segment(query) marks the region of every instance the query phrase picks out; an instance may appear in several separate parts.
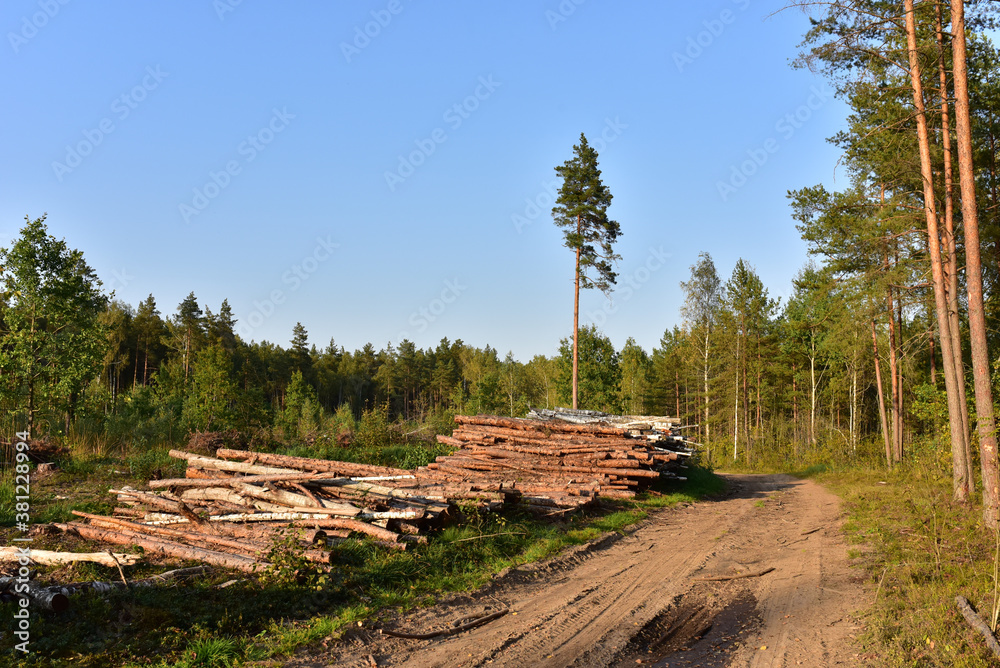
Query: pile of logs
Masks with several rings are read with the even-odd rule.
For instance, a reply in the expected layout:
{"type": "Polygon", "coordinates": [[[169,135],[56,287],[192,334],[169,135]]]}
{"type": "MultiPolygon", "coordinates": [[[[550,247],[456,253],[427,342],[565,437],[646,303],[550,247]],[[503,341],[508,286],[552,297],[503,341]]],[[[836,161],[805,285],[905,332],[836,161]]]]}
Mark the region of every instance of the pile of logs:
{"type": "Polygon", "coordinates": [[[186,478],[149,481],[151,492],[126,488],[113,490],[121,504],[110,517],[72,511],[86,521],[56,525],[59,529],[105,543],[142,546],[147,553],[203,562],[249,572],[258,571],[269,565],[265,558],[277,539],[298,541],[307,560],[328,565],[332,553],[318,548],[340,543],[354,534],[365,535],[392,549],[406,549],[409,544],[426,540],[420,533],[441,522],[449,504],[382,484],[414,477],[408,470],[219,448],[216,459],[173,449],[171,456],[187,460],[186,478]]]}
{"type": "Polygon", "coordinates": [[[360,534],[392,549],[405,549],[413,543],[427,541],[423,534],[442,524],[455,504],[471,504],[493,509],[512,503],[550,515],[586,506],[600,497],[628,498],[662,476],[670,476],[692,452],[669,429],[668,418],[563,413],[537,412],[534,420],[483,416],[457,416],[453,436],[438,436],[439,442],[456,447],[456,451],[414,471],[361,464],[219,448],[215,458],[172,449],[170,455],[187,461],[185,478],[149,481],[149,492],[126,487],[114,491],[120,504],[111,517],[73,511],[82,520],[56,525],[59,529],[105,543],[140,546],[149,554],[194,560],[252,573],[268,566],[267,556],[277,541],[297,542],[307,560],[328,565],[332,553],[323,549],[360,534]]]}
{"type": "Polygon", "coordinates": [[[573,509],[589,504],[598,496],[629,498],[661,476],[671,477],[683,459],[691,454],[681,439],[651,423],[661,419],[661,427],[666,428],[668,418],[622,419],[618,425],[603,419],[580,424],[534,413],[539,419],[523,419],[486,416],[456,416],[457,427],[451,437],[438,436],[439,442],[459,448],[454,454],[437,458],[435,462],[415,472],[419,481],[437,480],[440,484],[471,485],[477,490],[519,495],[522,504],[539,509],[573,509]]]}

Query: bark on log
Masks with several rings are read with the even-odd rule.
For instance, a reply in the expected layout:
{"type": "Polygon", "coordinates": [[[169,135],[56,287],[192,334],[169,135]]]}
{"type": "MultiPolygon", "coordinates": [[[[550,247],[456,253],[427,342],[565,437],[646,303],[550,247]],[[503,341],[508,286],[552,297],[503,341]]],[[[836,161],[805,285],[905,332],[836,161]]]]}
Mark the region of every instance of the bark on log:
{"type": "Polygon", "coordinates": [[[43,610],[55,612],[62,612],[69,608],[69,599],[66,594],[59,592],[53,592],[30,581],[26,583],[19,583],[15,577],[0,577],[0,591],[7,591],[16,596],[28,599],[33,606],[43,610]],[[26,589],[22,588],[27,585],[26,589]]]}
{"type": "Polygon", "coordinates": [[[319,477],[314,473],[289,473],[285,474],[276,474],[243,476],[236,478],[225,477],[221,478],[195,479],[187,478],[154,480],[150,480],[148,484],[150,488],[201,488],[225,485],[227,480],[234,479],[247,484],[266,482],[298,482],[307,481],[319,477]]]}
{"type": "Polygon", "coordinates": [[[169,450],[169,456],[187,460],[189,467],[222,471],[237,472],[254,475],[281,474],[301,474],[302,471],[286,468],[281,468],[270,466],[263,466],[236,461],[227,461],[220,459],[203,456],[178,450],[169,450]]]}
{"type": "Polygon", "coordinates": [[[323,528],[343,529],[366,534],[380,540],[388,542],[399,542],[400,535],[392,531],[368,523],[347,519],[328,519],[325,520],[295,521],[294,526],[303,526],[323,528]]]}
{"type": "Polygon", "coordinates": [[[627,433],[627,429],[596,424],[580,424],[531,420],[486,416],[465,416],[457,415],[453,420],[458,424],[484,425],[530,431],[537,431],[559,433],[570,433],[603,434],[617,436],[621,436],[627,433]]]}
{"type": "MultiPolygon", "coordinates": [[[[106,552],[88,553],[61,552],[35,549],[31,549],[29,556],[31,562],[41,565],[59,566],[71,563],[82,562],[90,562],[114,568],[119,565],[126,566],[131,566],[138,562],[140,557],[136,555],[121,553],[110,554],[106,552]]],[[[0,561],[13,561],[21,558],[19,552],[21,548],[13,547],[0,547],[0,561]]]]}
{"type": "Polygon", "coordinates": [[[193,512],[182,500],[176,499],[168,499],[154,494],[132,490],[117,490],[111,489],[110,492],[118,494],[120,500],[123,496],[127,499],[132,499],[145,505],[180,514],[193,522],[199,523],[204,521],[193,512]]]}
{"type": "MultiPolygon", "coordinates": [[[[194,533],[164,527],[139,524],[125,520],[94,515],[74,510],[73,514],[90,520],[92,525],[113,530],[123,529],[137,533],[175,539],[196,547],[223,551],[241,555],[252,554],[258,557],[265,557],[271,548],[269,544],[246,539],[240,540],[204,533],[194,533]]],[[[309,560],[317,563],[330,564],[330,553],[314,550],[306,550],[302,553],[309,560]]]]}
{"type": "Polygon", "coordinates": [[[992,631],[986,623],[972,608],[967,599],[962,596],[956,596],[956,602],[960,611],[970,625],[983,636],[987,646],[999,660],[1000,658],[1000,645],[992,631]]]}
{"type": "Polygon", "coordinates": [[[261,453],[219,448],[216,453],[217,457],[224,459],[259,462],[269,465],[307,471],[316,471],[333,472],[339,475],[350,476],[386,476],[409,475],[410,471],[402,469],[329,460],[324,460],[267,453],[261,453]]]}
{"type": "Polygon", "coordinates": [[[85,538],[114,544],[142,546],[146,551],[177,558],[194,560],[250,573],[259,571],[270,564],[248,557],[194,547],[160,539],[154,539],[139,533],[124,530],[114,531],[73,522],[68,524],[59,523],[54,525],[67,533],[75,533],[85,538]]]}

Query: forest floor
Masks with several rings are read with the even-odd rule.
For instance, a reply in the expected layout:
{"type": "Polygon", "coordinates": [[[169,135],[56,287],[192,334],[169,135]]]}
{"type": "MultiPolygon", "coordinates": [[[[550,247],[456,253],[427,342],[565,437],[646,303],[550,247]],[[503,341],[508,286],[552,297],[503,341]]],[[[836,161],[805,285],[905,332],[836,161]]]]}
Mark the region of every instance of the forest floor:
{"type": "Polygon", "coordinates": [[[450,596],[434,605],[360,623],[321,651],[311,648],[283,665],[311,668],[322,666],[594,666],[748,666],[761,667],[858,665],[864,661],[855,639],[861,630],[855,615],[871,602],[863,586],[867,574],[850,568],[840,500],[817,483],[785,475],[726,475],[727,491],[722,497],[655,512],[637,525],[549,560],[509,570],[475,592],[450,596]],[[395,638],[381,633],[381,629],[414,634],[442,631],[505,610],[505,614],[473,629],[425,640],[395,638]]]}

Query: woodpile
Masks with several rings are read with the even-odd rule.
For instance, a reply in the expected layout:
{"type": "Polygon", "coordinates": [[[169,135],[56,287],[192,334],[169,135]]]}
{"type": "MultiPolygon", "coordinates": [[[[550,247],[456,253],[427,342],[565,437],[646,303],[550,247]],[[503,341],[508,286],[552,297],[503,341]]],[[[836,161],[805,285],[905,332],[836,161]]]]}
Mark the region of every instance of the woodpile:
{"type": "Polygon", "coordinates": [[[332,553],[323,549],[357,535],[367,536],[388,548],[405,550],[410,544],[427,540],[420,534],[440,523],[449,506],[446,501],[423,498],[413,492],[383,484],[413,478],[411,471],[350,463],[224,449],[220,448],[213,458],[173,449],[170,455],[187,461],[186,478],[149,481],[150,492],[126,488],[114,490],[120,504],[110,518],[74,511],[81,521],[55,525],[61,530],[104,543],[141,546],[147,554],[192,560],[248,572],[258,572],[268,566],[267,556],[276,540],[286,539],[298,543],[306,560],[329,565],[332,553]]]}
{"type": "Polygon", "coordinates": [[[364,536],[389,548],[405,550],[411,544],[426,541],[425,532],[441,525],[457,503],[495,510],[510,503],[546,514],[563,513],[592,503],[600,497],[628,498],[663,476],[671,476],[691,451],[669,431],[669,419],[536,412],[531,420],[488,416],[456,416],[454,435],[437,438],[457,451],[413,471],[386,467],[221,448],[211,457],[175,449],[170,454],[187,462],[185,478],[149,481],[149,492],[126,487],[114,491],[120,504],[110,518],[74,511],[81,520],[57,525],[59,529],[105,543],[143,547],[147,554],[191,560],[255,573],[268,566],[268,554],[279,539],[298,544],[305,559],[320,564],[330,564],[331,553],[323,548],[336,545],[352,536],[364,536]]]}
{"type": "Polygon", "coordinates": [[[680,438],[665,430],[670,418],[637,418],[573,411],[546,412],[532,411],[534,419],[507,418],[488,416],[455,416],[457,427],[451,437],[438,436],[439,442],[459,448],[454,454],[437,458],[435,462],[415,472],[422,494],[433,496],[432,481],[442,489],[466,489],[471,493],[491,493],[518,498],[523,505],[539,510],[553,512],[585,506],[600,496],[619,498],[632,497],[659,477],[676,477],[673,473],[691,453],[680,438]],[[564,418],[579,413],[590,413],[585,421],[569,421],[564,418]]]}

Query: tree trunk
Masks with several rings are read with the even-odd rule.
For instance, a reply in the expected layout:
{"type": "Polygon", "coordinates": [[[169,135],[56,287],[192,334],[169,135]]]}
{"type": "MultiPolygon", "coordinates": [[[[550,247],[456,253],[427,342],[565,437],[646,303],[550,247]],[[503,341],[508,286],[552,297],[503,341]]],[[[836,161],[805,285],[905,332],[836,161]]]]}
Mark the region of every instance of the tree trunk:
{"type": "Polygon", "coordinates": [[[679,376],[679,371],[675,370],[675,389],[676,413],[677,419],[683,423],[681,416],[680,399],[679,376]]]}
{"type": "Polygon", "coordinates": [[[932,167],[922,86],[918,61],[914,9],[914,0],[904,0],[907,42],[911,80],[916,115],[918,139],[924,195],[924,206],[928,232],[928,246],[931,264],[934,295],[940,342],[942,347],[942,368],[945,374],[953,464],[953,493],[955,501],[966,502],[969,496],[968,466],[965,460],[966,446],[961,433],[963,421],[960,412],[958,382],[954,365],[955,356],[952,344],[952,329],[947,306],[935,198],[932,167]]]}
{"type": "MultiPolygon", "coordinates": [[[[962,421],[960,432],[964,445],[964,459],[967,472],[966,478],[968,495],[973,493],[975,486],[970,440],[970,429],[965,384],[966,377],[962,350],[957,259],[957,247],[954,226],[953,167],[948,98],[947,71],[945,59],[946,48],[940,0],[935,1],[940,89],[943,162],[943,171],[945,187],[945,215],[944,240],[948,257],[943,266],[947,299],[950,333],[959,410],[962,421]]],[[[932,382],[934,382],[934,362],[932,358],[932,382]]],[[[955,465],[961,464],[956,460],[955,465]]]]}
{"type": "Polygon", "coordinates": [[[978,216],[976,199],[967,77],[964,2],[952,2],[953,59],[954,81],[956,104],[956,122],[962,208],[965,233],[967,287],[970,334],[978,430],[979,431],[983,485],[984,521],[989,529],[996,530],[1000,505],[1000,473],[998,469],[996,432],[984,311],[978,216]]]}
{"type": "Polygon", "coordinates": [[[796,458],[798,457],[799,433],[799,424],[797,386],[797,366],[793,362],[792,369],[792,392],[793,414],[793,452],[796,458]]]}
{"type": "Polygon", "coordinates": [[[858,375],[856,362],[851,369],[851,378],[852,378],[850,403],[850,438],[852,453],[856,452],[857,436],[857,397],[858,393],[857,386],[858,375]]]}
{"type": "Polygon", "coordinates": [[[737,363],[734,387],[734,394],[735,398],[734,407],[734,444],[733,457],[735,462],[738,455],[738,441],[739,419],[739,367],[739,356],[740,342],[739,333],[737,333],[737,340],[736,357],[737,363]]]}
{"type": "Polygon", "coordinates": [[[885,448],[887,468],[892,468],[892,451],[890,437],[888,430],[886,411],[880,363],[877,344],[877,336],[875,320],[871,320],[871,330],[872,334],[874,362],[876,379],[876,388],[878,400],[880,420],[885,448]]]}
{"type": "Polygon", "coordinates": [[[709,405],[710,407],[709,390],[709,331],[706,327],[704,352],[703,373],[704,397],[704,405],[705,443],[708,444],[710,440],[709,405]]]}
{"type": "Polygon", "coordinates": [[[816,351],[815,350],[815,340],[813,332],[810,332],[810,378],[811,384],[810,425],[810,444],[815,448],[817,444],[816,429],[815,425],[816,419],[817,393],[817,384],[815,370],[816,351]]]}
{"type": "MultiPolygon", "coordinates": [[[[580,263],[581,251],[578,247],[576,251],[576,264],[574,290],[574,318],[572,374],[572,409],[578,409],[578,340],[579,315],[580,273],[580,263]]],[[[578,218],[578,235],[581,231],[581,223],[579,215],[578,218]]]]}

